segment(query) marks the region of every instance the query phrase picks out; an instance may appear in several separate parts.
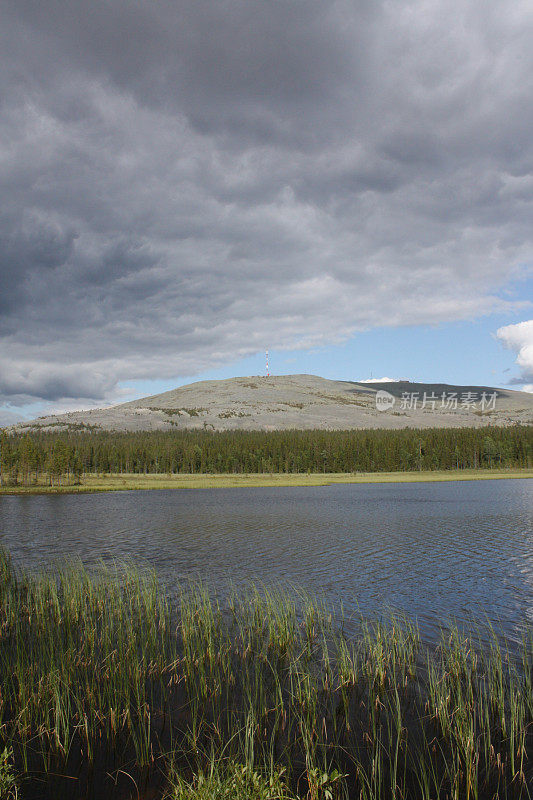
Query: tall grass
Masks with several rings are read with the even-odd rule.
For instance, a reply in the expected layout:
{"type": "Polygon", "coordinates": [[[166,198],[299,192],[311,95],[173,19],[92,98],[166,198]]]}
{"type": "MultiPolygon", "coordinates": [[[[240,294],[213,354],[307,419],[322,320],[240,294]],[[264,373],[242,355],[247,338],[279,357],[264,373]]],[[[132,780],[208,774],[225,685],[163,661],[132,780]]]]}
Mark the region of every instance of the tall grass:
{"type": "Polygon", "coordinates": [[[274,800],[278,798],[392,800],[479,800],[483,798],[530,798],[533,784],[533,640],[526,636],[519,657],[509,655],[495,637],[484,648],[452,628],[431,651],[422,646],[415,624],[393,616],[384,623],[362,621],[358,636],[348,639],[331,611],[306,595],[256,587],[232,597],[222,606],[201,586],[189,586],[172,605],[153,574],[126,567],[87,572],[80,563],[32,578],[14,569],[6,554],[0,554],[0,740],[10,792],[25,798],[166,798],[170,800],[274,800]]]}

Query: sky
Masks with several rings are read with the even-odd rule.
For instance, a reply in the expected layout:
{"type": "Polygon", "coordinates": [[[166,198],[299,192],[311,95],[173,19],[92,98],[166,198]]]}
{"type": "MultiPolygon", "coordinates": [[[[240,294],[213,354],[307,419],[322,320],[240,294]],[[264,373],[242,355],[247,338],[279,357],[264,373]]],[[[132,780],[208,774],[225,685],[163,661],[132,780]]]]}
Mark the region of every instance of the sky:
{"type": "Polygon", "coordinates": [[[265,373],[265,351],[269,349],[272,374],[307,373],[348,380],[387,378],[533,388],[533,5],[527,0],[249,0],[3,0],[0,50],[0,425],[52,411],[108,405],[201,379],[265,373]]]}

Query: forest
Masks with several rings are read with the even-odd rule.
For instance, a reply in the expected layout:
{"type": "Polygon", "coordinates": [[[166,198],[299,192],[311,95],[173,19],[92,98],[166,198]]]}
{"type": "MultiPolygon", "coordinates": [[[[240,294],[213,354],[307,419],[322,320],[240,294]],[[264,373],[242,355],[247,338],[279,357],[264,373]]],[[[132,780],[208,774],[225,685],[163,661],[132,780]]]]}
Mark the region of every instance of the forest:
{"type": "Polygon", "coordinates": [[[1,477],[3,485],[30,484],[44,474],[57,483],[64,476],[75,479],[85,473],[157,473],[168,474],[231,473],[339,473],[426,470],[459,470],[471,468],[529,468],[533,462],[533,427],[516,425],[509,427],[446,429],[427,429],[324,431],[202,431],[141,432],[135,433],[70,431],[56,432],[0,433],[0,459],[1,477]]]}

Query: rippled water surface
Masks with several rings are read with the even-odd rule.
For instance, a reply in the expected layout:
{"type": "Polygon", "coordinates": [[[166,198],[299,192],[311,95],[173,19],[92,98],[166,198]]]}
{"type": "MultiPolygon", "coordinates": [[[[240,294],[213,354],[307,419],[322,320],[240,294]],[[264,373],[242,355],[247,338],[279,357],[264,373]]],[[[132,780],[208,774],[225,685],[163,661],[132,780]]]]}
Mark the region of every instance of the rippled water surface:
{"type": "Polygon", "coordinates": [[[431,636],[442,620],[489,619],[513,639],[519,637],[526,622],[533,622],[533,479],[403,484],[344,485],[306,488],[264,488],[120,492],[109,494],[0,497],[0,541],[20,564],[32,569],[74,555],[88,563],[133,557],[155,567],[171,590],[189,577],[200,577],[219,593],[253,579],[288,582],[324,595],[329,602],[342,605],[347,616],[358,610],[373,614],[388,606],[417,617],[422,631],[431,636]]]}

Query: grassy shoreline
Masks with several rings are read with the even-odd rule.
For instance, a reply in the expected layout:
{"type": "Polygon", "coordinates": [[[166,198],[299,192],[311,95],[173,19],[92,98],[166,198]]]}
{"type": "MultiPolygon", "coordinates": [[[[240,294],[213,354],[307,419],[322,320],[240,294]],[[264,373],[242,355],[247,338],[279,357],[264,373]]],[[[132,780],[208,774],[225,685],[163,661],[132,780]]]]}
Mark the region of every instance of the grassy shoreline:
{"type": "Polygon", "coordinates": [[[204,488],[291,487],[326,486],[334,484],[373,483],[400,483],[511,479],[533,478],[533,469],[467,469],[461,470],[355,473],[317,473],[227,474],[99,474],[84,474],[79,485],[67,484],[49,486],[44,483],[30,486],[0,486],[0,495],[59,494],[93,493],[112,491],[191,489],[204,488]]]}
{"type": "Polygon", "coordinates": [[[529,800],[533,786],[533,639],[529,630],[520,654],[513,658],[493,635],[484,647],[454,628],[444,631],[438,647],[425,648],[415,623],[397,616],[384,621],[361,620],[359,633],[351,639],[343,631],[343,621],[314,597],[277,588],[253,587],[225,599],[223,606],[200,585],[190,585],[172,602],[153,573],[119,565],[90,574],[80,565],[70,565],[33,577],[13,568],[7,554],[0,552],[0,755],[0,797],[16,798],[16,781],[22,798],[60,800],[75,797],[126,800],[407,800],[529,800]]]}

